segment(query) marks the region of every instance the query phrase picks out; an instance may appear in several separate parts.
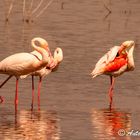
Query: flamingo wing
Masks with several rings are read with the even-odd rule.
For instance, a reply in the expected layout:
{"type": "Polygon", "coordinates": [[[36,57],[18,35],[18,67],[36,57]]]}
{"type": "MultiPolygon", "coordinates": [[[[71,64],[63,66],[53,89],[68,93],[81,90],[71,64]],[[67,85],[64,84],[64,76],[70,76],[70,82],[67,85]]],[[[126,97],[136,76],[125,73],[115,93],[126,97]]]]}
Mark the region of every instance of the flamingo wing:
{"type": "Polygon", "coordinates": [[[0,73],[15,75],[21,75],[28,74],[33,71],[34,68],[34,71],[37,70],[39,70],[35,67],[36,65],[39,61],[35,56],[29,53],[18,53],[13,55],[12,55],[6,58],[0,62],[0,73]]]}
{"type": "Polygon", "coordinates": [[[127,64],[127,59],[124,57],[119,57],[121,58],[116,58],[111,62],[106,65],[105,71],[110,72],[116,71],[120,69],[120,68],[126,64],[127,64]]]}
{"type": "Polygon", "coordinates": [[[94,69],[91,74],[93,77],[93,78],[103,73],[104,73],[104,72],[106,65],[107,65],[114,60],[120,48],[120,46],[115,46],[111,48],[104,56],[100,58],[98,62],[96,64],[94,69]]]}

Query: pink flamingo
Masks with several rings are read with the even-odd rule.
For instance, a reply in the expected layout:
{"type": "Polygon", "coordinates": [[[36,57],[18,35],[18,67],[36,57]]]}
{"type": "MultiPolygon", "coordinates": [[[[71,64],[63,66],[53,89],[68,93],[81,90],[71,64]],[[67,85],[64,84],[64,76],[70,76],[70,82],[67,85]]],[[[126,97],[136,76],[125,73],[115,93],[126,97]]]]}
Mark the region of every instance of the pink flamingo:
{"type": "MultiPolygon", "coordinates": [[[[35,50],[41,54],[42,58],[41,60],[37,58],[34,54],[30,53],[17,53],[6,58],[0,62],[0,74],[8,74],[9,76],[10,77],[15,76],[16,78],[16,85],[15,102],[15,106],[17,110],[18,98],[18,80],[21,75],[25,75],[41,69],[46,66],[49,62],[49,53],[46,51],[47,47],[48,46],[40,47],[36,45],[32,45],[32,46],[35,50]]],[[[1,100],[2,102],[2,98],[1,96],[1,100]]]]}
{"type": "MultiPolygon", "coordinates": [[[[50,56],[50,64],[45,67],[41,69],[31,73],[27,75],[23,75],[19,77],[22,78],[22,79],[27,77],[28,75],[32,75],[32,94],[33,92],[32,97],[32,103],[31,105],[33,110],[34,95],[34,76],[39,76],[38,91],[38,106],[40,106],[40,91],[41,87],[42,79],[43,78],[48,75],[48,74],[57,70],[59,65],[63,59],[63,52],[61,48],[56,48],[54,52],[54,56],[52,57],[51,53],[50,56]]],[[[42,57],[39,53],[34,51],[34,52],[31,53],[35,55],[40,59],[42,59],[42,57]]]]}
{"type": "Polygon", "coordinates": [[[111,81],[111,85],[109,90],[110,104],[111,105],[112,103],[113,89],[115,77],[119,76],[125,72],[134,70],[135,66],[134,64],[133,53],[135,45],[134,41],[124,41],[121,46],[115,46],[108,51],[104,56],[100,58],[98,62],[96,64],[94,69],[91,74],[93,77],[93,78],[100,75],[105,74],[110,76],[111,81]]]}
{"type": "MultiPolygon", "coordinates": [[[[47,63],[46,67],[42,68],[42,69],[32,73],[25,75],[21,75],[20,77],[21,79],[25,78],[29,75],[32,75],[32,102],[31,106],[33,110],[34,94],[34,76],[39,76],[40,78],[38,86],[38,104],[41,104],[39,103],[40,99],[40,90],[41,86],[42,78],[49,74],[51,71],[55,71],[58,67],[60,63],[63,59],[63,52],[61,48],[57,48],[54,53],[54,58],[52,55],[48,46],[48,44],[46,40],[42,38],[38,37],[37,37],[33,39],[32,40],[31,42],[32,46],[37,47],[36,44],[36,43],[41,47],[45,49],[49,54],[49,58],[50,60],[48,64],[47,63]]],[[[32,54],[38,58],[40,60],[42,59],[42,55],[38,52],[35,49],[34,51],[30,53],[32,54]]],[[[9,76],[0,86],[0,88],[9,80],[12,76],[9,76]]]]}

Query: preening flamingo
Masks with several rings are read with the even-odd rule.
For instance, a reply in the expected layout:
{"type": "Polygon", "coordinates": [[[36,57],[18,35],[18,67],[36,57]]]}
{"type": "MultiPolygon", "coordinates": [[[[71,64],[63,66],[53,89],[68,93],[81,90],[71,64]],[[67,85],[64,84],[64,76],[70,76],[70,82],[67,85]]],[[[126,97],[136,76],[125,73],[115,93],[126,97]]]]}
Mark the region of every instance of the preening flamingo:
{"type": "Polygon", "coordinates": [[[34,45],[31,46],[42,56],[42,59],[38,59],[36,56],[31,53],[17,53],[6,58],[0,62],[0,74],[7,74],[11,76],[9,77],[15,76],[16,78],[16,86],[15,103],[15,104],[17,108],[18,100],[18,80],[21,75],[25,75],[41,69],[46,66],[46,65],[50,63],[49,57],[49,53],[47,51],[46,52],[47,46],[45,50],[43,47],[39,47],[34,45]]]}
{"type": "MultiPolygon", "coordinates": [[[[42,79],[43,78],[50,73],[56,71],[59,65],[63,59],[63,52],[61,48],[56,48],[54,52],[54,56],[52,57],[51,55],[50,60],[50,64],[43,68],[37,71],[31,73],[27,75],[23,75],[19,77],[22,78],[22,79],[27,77],[28,75],[32,75],[32,94],[33,92],[32,97],[32,105],[31,105],[33,109],[34,95],[34,76],[39,76],[38,91],[38,105],[40,105],[40,91],[41,87],[42,79]]],[[[42,59],[42,57],[39,53],[34,51],[34,52],[31,53],[35,55],[40,59],[42,59]]]]}
{"type": "Polygon", "coordinates": [[[110,76],[111,81],[111,85],[109,90],[110,102],[110,106],[112,103],[113,89],[115,77],[119,76],[125,72],[134,70],[135,66],[134,64],[133,53],[135,45],[134,41],[124,41],[121,46],[115,46],[108,51],[104,56],[100,58],[98,62],[96,64],[94,69],[91,74],[93,77],[93,78],[100,75],[105,74],[110,76]]]}
{"type": "MultiPolygon", "coordinates": [[[[49,55],[49,60],[50,60],[48,64],[47,63],[46,67],[52,67],[54,64],[52,60],[52,58],[53,58],[49,48],[48,43],[45,39],[38,37],[37,37],[33,39],[32,38],[31,45],[35,47],[40,46],[40,47],[45,49],[49,55]]],[[[32,104],[31,105],[33,109],[34,95],[34,77],[32,73],[26,75],[20,76],[21,79],[25,78],[29,75],[32,75],[32,104]]],[[[38,58],[40,60],[42,60],[42,55],[38,52],[35,50],[30,53],[32,54],[38,58]]]]}

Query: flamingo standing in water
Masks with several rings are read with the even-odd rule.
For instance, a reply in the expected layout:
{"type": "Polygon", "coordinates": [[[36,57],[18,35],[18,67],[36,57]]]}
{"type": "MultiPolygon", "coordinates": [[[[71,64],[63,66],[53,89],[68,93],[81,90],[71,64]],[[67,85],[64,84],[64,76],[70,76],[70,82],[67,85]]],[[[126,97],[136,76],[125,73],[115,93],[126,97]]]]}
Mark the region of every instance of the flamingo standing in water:
{"type": "Polygon", "coordinates": [[[94,69],[91,74],[93,77],[93,78],[100,75],[105,74],[110,76],[111,81],[111,85],[109,90],[110,102],[110,106],[112,103],[113,89],[115,77],[119,76],[125,72],[134,70],[135,66],[134,64],[133,53],[135,45],[134,41],[124,41],[121,46],[115,46],[112,48],[102,57],[100,59],[96,64],[94,69]]]}
{"type": "MultiPolygon", "coordinates": [[[[53,67],[54,64],[52,58],[53,58],[49,48],[48,43],[45,39],[38,37],[37,37],[33,39],[32,38],[31,45],[36,47],[36,45],[38,45],[42,48],[43,48],[47,51],[49,55],[49,59],[50,61],[46,66],[45,68],[44,66],[44,70],[46,67],[53,67]]],[[[25,78],[29,75],[32,75],[32,103],[31,106],[33,110],[34,95],[34,74],[36,73],[31,73],[29,74],[20,76],[21,79],[25,78]]],[[[40,60],[42,60],[42,55],[35,50],[30,53],[33,54],[35,56],[40,60]]],[[[40,84],[38,85],[41,85],[41,81],[40,84]]]]}
{"type": "MultiPolygon", "coordinates": [[[[61,48],[57,48],[54,52],[54,58],[52,55],[48,46],[48,44],[46,40],[42,38],[38,37],[37,37],[33,39],[32,40],[31,42],[32,46],[37,47],[36,44],[37,43],[40,47],[45,49],[49,54],[49,56],[50,62],[46,65],[47,66],[43,68],[40,70],[36,70],[38,71],[25,75],[21,75],[20,77],[21,79],[25,78],[29,75],[32,75],[32,103],[31,105],[33,110],[34,94],[34,76],[39,76],[40,78],[38,86],[38,104],[41,104],[39,103],[40,99],[40,91],[42,80],[42,78],[49,74],[49,73],[54,71],[57,70],[58,67],[60,63],[63,59],[63,52],[61,48]]],[[[30,53],[32,54],[37,58],[40,60],[42,59],[42,55],[38,52],[35,49],[34,51],[30,53]]],[[[9,80],[12,76],[9,76],[0,86],[0,88],[9,80]]]]}
{"type": "MultiPolygon", "coordinates": [[[[52,57],[51,53],[50,56],[50,64],[43,68],[37,71],[31,73],[27,75],[23,75],[19,77],[22,78],[22,79],[27,77],[28,75],[32,75],[32,103],[31,105],[33,110],[34,95],[34,76],[39,76],[38,91],[38,106],[40,106],[40,91],[41,87],[42,79],[43,78],[50,73],[56,71],[59,65],[63,59],[63,52],[61,48],[56,48],[54,52],[54,56],[52,57]]],[[[42,59],[42,57],[39,53],[34,51],[34,52],[31,53],[35,55],[40,59],[42,59]]]]}
{"type": "MultiPolygon", "coordinates": [[[[0,62],[0,74],[8,74],[10,78],[9,79],[13,76],[17,77],[16,78],[16,85],[15,102],[15,106],[17,110],[18,98],[18,80],[21,75],[25,75],[41,69],[46,66],[46,65],[50,63],[49,55],[50,54],[46,51],[47,47],[46,45],[43,49],[43,47],[39,47],[39,46],[32,45],[32,46],[42,57],[42,59],[38,59],[34,54],[30,53],[17,53],[6,58],[0,62]]],[[[1,96],[1,100],[2,102],[2,98],[1,96]]]]}

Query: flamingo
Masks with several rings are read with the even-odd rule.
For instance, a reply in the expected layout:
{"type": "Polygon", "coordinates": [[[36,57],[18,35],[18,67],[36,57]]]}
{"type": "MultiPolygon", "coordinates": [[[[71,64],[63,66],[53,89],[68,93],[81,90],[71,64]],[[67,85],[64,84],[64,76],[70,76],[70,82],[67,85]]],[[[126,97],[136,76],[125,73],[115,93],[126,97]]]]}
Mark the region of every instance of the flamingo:
{"type": "MultiPolygon", "coordinates": [[[[38,89],[38,106],[40,106],[40,91],[41,87],[42,79],[43,78],[52,72],[56,71],[58,69],[59,65],[63,59],[63,52],[61,48],[56,48],[54,52],[54,57],[52,57],[51,53],[50,56],[50,65],[45,65],[47,66],[41,69],[36,71],[29,74],[20,76],[21,79],[25,78],[30,75],[32,76],[32,94],[33,92],[32,97],[32,102],[31,106],[33,109],[34,95],[34,76],[39,76],[38,89]]],[[[34,51],[34,52],[31,53],[35,55],[40,59],[42,59],[42,57],[39,53],[34,51]]]]}
{"type": "Polygon", "coordinates": [[[114,85],[115,77],[119,76],[125,72],[129,71],[133,71],[135,67],[133,55],[133,53],[135,45],[134,41],[126,41],[122,43],[121,46],[115,46],[108,51],[104,56],[100,58],[98,62],[96,64],[94,69],[91,74],[94,79],[95,77],[103,74],[111,76],[110,77],[111,85],[109,89],[110,105],[112,104],[113,90],[114,85]]]}
{"type": "MultiPolygon", "coordinates": [[[[16,78],[16,85],[15,102],[15,107],[17,107],[18,101],[18,80],[21,75],[25,75],[41,69],[46,66],[46,65],[50,63],[49,57],[49,53],[45,50],[47,49],[46,42],[41,43],[45,45],[44,46],[43,48],[42,45],[40,47],[36,45],[32,45],[33,49],[37,51],[42,57],[42,59],[38,59],[34,54],[30,53],[24,53],[26,52],[21,53],[17,53],[10,56],[6,58],[0,62],[0,74],[5,74],[9,75],[10,78],[7,81],[13,76],[17,77],[16,78]]],[[[30,42],[33,44],[34,39],[30,42]]],[[[1,96],[1,101],[3,101],[2,98],[1,96]]]]}

